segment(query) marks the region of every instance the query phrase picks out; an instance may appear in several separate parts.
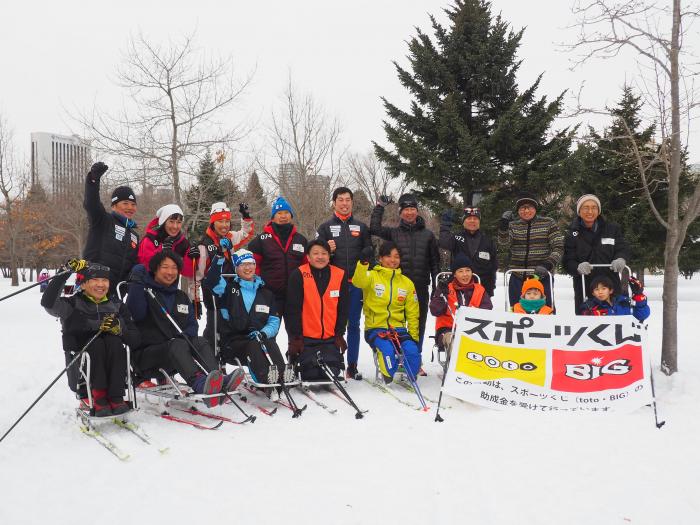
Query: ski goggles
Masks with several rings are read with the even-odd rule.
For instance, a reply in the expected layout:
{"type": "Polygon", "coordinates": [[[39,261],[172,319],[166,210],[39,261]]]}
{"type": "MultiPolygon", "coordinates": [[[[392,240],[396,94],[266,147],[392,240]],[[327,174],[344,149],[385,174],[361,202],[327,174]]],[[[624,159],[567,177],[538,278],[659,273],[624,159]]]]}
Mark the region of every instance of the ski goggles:
{"type": "Polygon", "coordinates": [[[472,216],[479,218],[481,218],[481,213],[480,208],[476,207],[465,207],[463,210],[463,217],[466,218],[472,216]]]}
{"type": "Polygon", "coordinates": [[[89,263],[84,269],[79,272],[82,276],[84,281],[96,278],[104,278],[108,279],[110,272],[110,268],[104,265],[96,263],[89,263]]]}

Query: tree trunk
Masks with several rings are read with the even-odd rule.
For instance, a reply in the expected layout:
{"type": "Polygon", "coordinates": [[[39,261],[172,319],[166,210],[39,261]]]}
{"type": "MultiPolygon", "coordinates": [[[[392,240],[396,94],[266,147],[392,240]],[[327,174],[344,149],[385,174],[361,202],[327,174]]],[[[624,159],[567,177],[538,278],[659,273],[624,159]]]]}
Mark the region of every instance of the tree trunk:
{"type": "Polygon", "coordinates": [[[678,371],[677,358],[677,322],[678,300],[678,277],[679,273],[678,258],[678,252],[672,248],[671,253],[667,253],[664,269],[663,294],[662,293],[663,305],[663,319],[662,340],[661,369],[664,374],[671,375],[678,371]]]}

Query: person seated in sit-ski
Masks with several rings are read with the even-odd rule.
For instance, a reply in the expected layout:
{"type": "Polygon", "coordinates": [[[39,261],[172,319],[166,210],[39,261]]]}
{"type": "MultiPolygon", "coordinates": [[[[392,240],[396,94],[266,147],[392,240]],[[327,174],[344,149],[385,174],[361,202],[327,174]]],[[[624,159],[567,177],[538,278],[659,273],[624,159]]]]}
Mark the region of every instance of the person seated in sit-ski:
{"type": "Polygon", "coordinates": [[[641,322],[650,316],[650,309],[647,303],[647,299],[643,292],[643,287],[640,281],[632,276],[629,280],[634,305],[629,296],[622,294],[614,295],[615,286],[611,278],[606,275],[600,275],[592,278],[590,289],[590,298],[580,306],[580,315],[593,315],[597,316],[612,315],[632,315],[641,322]]]}
{"type": "Polygon", "coordinates": [[[537,277],[532,277],[525,280],[522,287],[520,300],[514,305],[512,311],[519,314],[532,314],[551,315],[554,310],[546,304],[546,297],[544,291],[544,287],[541,281],[537,277]]]}

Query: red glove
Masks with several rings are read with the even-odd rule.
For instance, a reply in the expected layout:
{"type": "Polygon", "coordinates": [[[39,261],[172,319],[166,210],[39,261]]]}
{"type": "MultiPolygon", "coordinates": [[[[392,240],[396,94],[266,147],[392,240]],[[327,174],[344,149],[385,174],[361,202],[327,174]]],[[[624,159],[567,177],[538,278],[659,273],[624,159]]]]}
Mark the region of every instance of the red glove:
{"type": "Polygon", "coordinates": [[[342,335],[336,335],[334,339],[334,343],[337,348],[342,352],[340,353],[345,353],[347,349],[348,348],[347,343],[342,335]]]}

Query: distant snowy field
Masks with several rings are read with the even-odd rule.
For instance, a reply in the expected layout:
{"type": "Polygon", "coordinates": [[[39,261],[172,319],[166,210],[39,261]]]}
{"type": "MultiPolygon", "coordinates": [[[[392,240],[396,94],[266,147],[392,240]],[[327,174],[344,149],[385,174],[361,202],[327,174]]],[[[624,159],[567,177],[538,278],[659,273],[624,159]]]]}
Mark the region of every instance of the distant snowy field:
{"type": "MultiPolygon", "coordinates": [[[[131,417],[171,451],[164,455],[123,433],[111,434],[133,457],[122,463],[78,430],[73,413],[76,402],[63,378],[0,446],[0,525],[89,523],[94,524],[169,523],[196,525],[246,523],[370,524],[374,523],[569,524],[700,524],[700,347],[700,277],[692,280],[680,282],[680,372],[669,379],[658,372],[661,331],[661,277],[647,277],[651,311],[648,341],[652,348],[660,416],[668,422],[662,430],[655,429],[650,407],[625,416],[535,416],[500,413],[447,398],[443,424],[433,423],[434,409],[427,413],[413,411],[364,383],[351,382],[348,389],[361,408],[370,410],[364,420],[356,421],[349,407],[328,393],[322,399],[340,411],[333,416],[311,404],[298,421],[283,407],[271,418],[259,413],[256,424],[241,426],[226,423],[218,431],[201,431],[140,413],[131,417]]],[[[13,422],[64,366],[58,322],[43,311],[38,287],[0,303],[3,336],[0,351],[0,435],[13,422]]],[[[428,377],[420,380],[426,395],[436,400],[439,392],[438,365],[430,362],[430,347],[424,349],[428,377]]],[[[556,287],[560,316],[572,311],[571,279],[559,275],[556,287]]],[[[374,374],[369,347],[361,348],[360,369],[368,378],[374,374]]],[[[7,280],[1,279],[0,296],[13,291],[7,280]]],[[[504,300],[499,287],[494,303],[501,309],[504,300]]],[[[397,394],[410,399],[411,393],[397,389],[397,394]]],[[[235,415],[234,409],[226,405],[224,414],[235,415]]],[[[297,394],[299,403],[310,401],[297,394]]]]}

